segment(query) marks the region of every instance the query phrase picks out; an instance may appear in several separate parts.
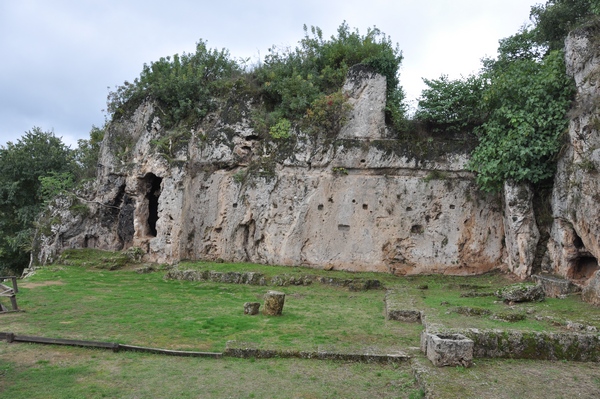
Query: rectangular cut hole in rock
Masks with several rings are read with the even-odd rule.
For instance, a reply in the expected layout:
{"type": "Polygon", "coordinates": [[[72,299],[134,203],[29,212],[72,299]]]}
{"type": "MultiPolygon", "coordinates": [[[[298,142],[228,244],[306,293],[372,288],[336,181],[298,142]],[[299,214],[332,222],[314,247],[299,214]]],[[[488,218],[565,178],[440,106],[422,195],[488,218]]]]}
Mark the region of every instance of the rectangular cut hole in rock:
{"type": "Polygon", "coordinates": [[[338,230],[341,231],[348,231],[350,230],[350,226],[349,225],[339,224],[338,226],[338,230]]]}

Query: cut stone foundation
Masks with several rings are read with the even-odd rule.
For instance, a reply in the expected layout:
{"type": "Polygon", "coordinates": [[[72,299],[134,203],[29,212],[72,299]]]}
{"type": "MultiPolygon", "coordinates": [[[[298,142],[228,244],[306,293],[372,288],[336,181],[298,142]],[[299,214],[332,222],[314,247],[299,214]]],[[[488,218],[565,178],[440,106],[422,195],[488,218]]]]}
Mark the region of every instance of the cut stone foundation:
{"type": "Polygon", "coordinates": [[[432,333],[424,332],[422,336],[421,349],[425,344],[427,358],[437,367],[450,366],[459,366],[468,367],[472,366],[473,356],[474,341],[461,334],[452,334],[432,333]]]}
{"type": "Polygon", "coordinates": [[[567,295],[581,291],[581,288],[574,284],[569,280],[554,276],[550,275],[536,275],[532,276],[534,280],[537,284],[541,285],[546,297],[557,298],[563,297],[567,295]]]}

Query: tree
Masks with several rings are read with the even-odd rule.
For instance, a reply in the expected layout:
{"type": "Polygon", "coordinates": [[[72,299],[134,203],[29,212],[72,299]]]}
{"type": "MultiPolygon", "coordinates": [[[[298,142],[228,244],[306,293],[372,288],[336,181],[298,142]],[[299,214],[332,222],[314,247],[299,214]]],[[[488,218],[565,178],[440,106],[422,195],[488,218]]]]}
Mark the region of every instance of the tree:
{"type": "Polygon", "coordinates": [[[41,178],[48,177],[56,173],[63,174],[63,178],[72,174],[74,166],[74,154],[64,143],[51,132],[45,132],[36,127],[25,133],[16,143],[8,142],[5,147],[0,147],[0,270],[4,272],[11,271],[19,273],[28,263],[34,222],[45,200],[41,178]]]}
{"type": "Polygon", "coordinates": [[[548,46],[550,50],[556,50],[564,48],[564,40],[569,32],[577,26],[600,14],[600,0],[548,0],[544,5],[540,4],[536,5],[531,8],[530,17],[535,24],[535,29],[536,39],[538,43],[542,43],[548,46]]]}
{"type": "Polygon", "coordinates": [[[225,81],[237,73],[241,73],[241,69],[237,63],[230,58],[228,51],[222,50],[208,49],[205,42],[201,41],[197,43],[195,53],[163,57],[149,65],[144,64],[142,72],[132,83],[126,82],[109,93],[107,101],[107,111],[112,117],[117,119],[133,112],[147,97],[157,101],[163,111],[162,122],[167,127],[172,127],[182,122],[189,121],[194,122],[203,118],[211,111],[215,109],[212,99],[223,91],[225,81]]]}
{"type": "Polygon", "coordinates": [[[478,185],[486,191],[495,191],[500,189],[504,181],[509,179],[520,182],[536,183],[553,176],[555,167],[554,157],[560,148],[560,139],[568,124],[566,115],[574,94],[574,85],[571,79],[566,75],[563,51],[556,50],[551,52],[540,61],[526,57],[519,57],[508,61],[500,55],[498,64],[488,64],[489,87],[483,94],[482,100],[488,109],[489,115],[485,123],[478,129],[479,143],[472,156],[469,168],[476,172],[478,185]]]}
{"type": "Polygon", "coordinates": [[[484,122],[486,116],[482,104],[483,93],[486,86],[486,81],[482,75],[472,75],[466,78],[451,80],[445,74],[438,79],[422,79],[427,86],[422,92],[415,115],[415,119],[425,122],[432,131],[452,133],[470,131],[484,122]]]}
{"type": "Polygon", "coordinates": [[[560,147],[561,137],[567,126],[567,113],[574,94],[574,83],[566,74],[563,50],[549,50],[547,45],[539,42],[536,28],[523,27],[516,35],[500,40],[497,59],[483,59],[483,70],[478,76],[452,82],[444,77],[438,80],[425,80],[428,87],[423,93],[416,116],[426,121],[436,129],[450,131],[472,127],[480,142],[473,152],[469,168],[477,174],[476,178],[480,188],[486,191],[498,191],[507,179],[522,182],[537,183],[552,176],[555,168],[554,158],[560,147]]]}
{"type": "Polygon", "coordinates": [[[295,122],[305,117],[307,113],[318,114],[324,110],[312,108],[327,102],[325,98],[334,94],[339,96],[349,68],[358,64],[366,65],[387,79],[386,96],[386,116],[389,122],[399,126],[403,121],[405,108],[403,104],[404,94],[400,86],[398,73],[403,57],[398,45],[394,45],[390,38],[376,28],[369,29],[365,35],[361,35],[358,30],[352,30],[344,21],[337,30],[337,34],[325,40],[319,27],[304,28],[305,34],[295,49],[287,48],[283,49],[271,48],[263,64],[256,72],[257,79],[262,88],[262,96],[268,111],[275,116],[270,118],[276,124],[281,117],[295,122]]]}
{"type": "Polygon", "coordinates": [[[100,146],[104,137],[105,132],[104,128],[100,128],[93,126],[90,132],[90,139],[78,139],[78,148],[75,150],[74,155],[76,161],[77,171],[77,180],[90,179],[95,178],[97,169],[100,150],[100,146]]]}

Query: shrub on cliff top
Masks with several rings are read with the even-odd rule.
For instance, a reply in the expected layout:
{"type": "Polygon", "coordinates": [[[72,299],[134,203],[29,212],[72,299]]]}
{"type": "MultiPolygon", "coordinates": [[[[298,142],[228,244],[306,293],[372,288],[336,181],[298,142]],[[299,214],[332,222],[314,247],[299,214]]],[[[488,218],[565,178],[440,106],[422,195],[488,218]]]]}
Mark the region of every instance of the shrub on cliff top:
{"type": "Polygon", "coordinates": [[[403,57],[398,45],[394,46],[389,37],[376,28],[369,29],[365,35],[361,35],[358,30],[351,30],[345,21],[339,27],[336,35],[327,40],[323,38],[323,33],[319,27],[311,27],[310,31],[304,26],[305,36],[295,49],[287,49],[270,48],[263,65],[257,70],[257,78],[262,87],[262,95],[268,109],[290,120],[299,120],[307,114],[312,115],[326,111],[314,108],[328,103],[323,98],[340,91],[349,68],[354,65],[364,64],[387,78],[387,90],[386,113],[389,121],[399,124],[404,116],[404,109],[402,103],[404,95],[399,83],[398,71],[403,57]]]}
{"type": "Polygon", "coordinates": [[[196,120],[200,120],[216,107],[213,98],[219,96],[224,90],[226,80],[237,74],[241,73],[241,68],[235,61],[231,59],[227,50],[208,49],[205,42],[201,41],[197,43],[195,53],[163,57],[149,65],[144,64],[142,74],[131,83],[126,82],[108,94],[107,110],[115,119],[133,111],[146,97],[157,101],[159,107],[162,112],[161,116],[164,126],[170,127],[189,118],[196,120]]]}
{"type": "Polygon", "coordinates": [[[260,89],[252,93],[261,97],[267,109],[255,113],[255,128],[266,137],[270,128],[284,119],[297,123],[312,109],[315,115],[327,111],[315,108],[323,103],[318,100],[340,91],[349,67],[363,63],[387,78],[387,101],[386,112],[389,120],[398,123],[404,118],[403,92],[399,85],[398,71],[403,56],[397,45],[393,45],[390,38],[376,28],[369,29],[364,37],[357,30],[351,31],[345,22],[338,28],[337,35],[325,40],[320,29],[312,26],[310,36],[305,25],[305,35],[296,49],[271,47],[262,65],[247,72],[224,50],[208,49],[205,42],[199,41],[195,53],[164,57],[143,67],[142,74],[131,83],[127,82],[108,93],[107,110],[114,120],[132,113],[147,97],[157,102],[163,126],[169,128],[183,122],[193,123],[203,119],[209,112],[216,110],[218,98],[231,94],[232,82],[241,77],[260,89]]]}

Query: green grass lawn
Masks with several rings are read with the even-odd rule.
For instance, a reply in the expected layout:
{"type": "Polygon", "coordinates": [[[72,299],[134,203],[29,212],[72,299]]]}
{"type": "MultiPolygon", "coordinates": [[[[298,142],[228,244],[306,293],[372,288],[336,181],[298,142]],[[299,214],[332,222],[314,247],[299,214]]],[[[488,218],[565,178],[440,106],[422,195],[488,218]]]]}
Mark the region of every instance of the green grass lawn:
{"type": "MultiPolygon", "coordinates": [[[[88,250],[67,252],[61,263],[39,269],[35,275],[19,282],[18,304],[25,312],[0,314],[1,331],[25,335],[104,341],[179,350],[223,351],[228,340],[249,342],[260,348],[271,349],[360,351],[365,350],[396,351],[418,346],[422,325],[385,320],[384,312],[385,289],[356,292],[315,282],[311,285],[279,287],[165,280],[165,267],[148,274],[137,274],[124,255],[88,250]],[[286,292],[284,315],[277,317],[243,315],[244,302],[260,302],[269,288],[286,292]]],[[[337,397],[422,397],[423,393],[410,373],[410,364],[386,365],[292,359],[203,359],[175,358],[153,355],[37,345],[0,343],[0,396],[13,398],[180,397],[281,397],[306,398],[337,397]]],[[[274,266],[201,262],[183,262],[177,266],[182,270],[251,271],[264,273],[268,280],[277,275],[321,275],[341,279],[379,279],[385,288],[406,296],[406,304],[425,312],[428,322],[439,323],[448,328],[492,328],[542,331],[563,330],[567,320],[600,327],[600,309],[581,302],[579,296],[508,306],[494,296],[465,297],[464,293],[488,293],[512,283],[506,275],[498,274],[470,277],[426,276],[404,277],[370,273],[354,273],[274,266]],[[498,313],[523,313],[524,320],[510,323],[490,317],[498,313]],[[476,308],[490,313],[478,316],[469,316],[456,312],[461,308],[476,308]]],[[[475,380],[464,382],[477,392],[477,382],[486,367],[502,368],[502,361],[482,362],[467,374],[475,380]]],[[[444,380],[461,371],[430,371],[427,377],[440,393],[444,380]]],[[[467,388],[460,384],[447,396],[467,388]]],[[[596,381],[589,380],[590,390],[596,389],[596,381]]],[[[525,370],[529,370],[530,363],[518,363],[525,370]]]]}
{"type": "Polygon", "coordinates": [[[372,346],[384,349],[418,345],[419,325],[406,325],[384,320],[384,290],[357,292],[322,285],[282,287],[287,296],[282,317],[248,316],[243,314],[243,303],[251,301],[262,302],[263,293],[274,287],[163,280],[164,271],[147,274],[138,274],[131,270],[109,271],[83,268],[78,266],[54,266],[40,270],[26,282],[22,282],[18,296],[19,305],[25,312],[2,315],[2,330],[18,334],[37,335],[48,337],[97,340],[174,349],[222,351],[229,340],[253,342],[262,347],[277,348],[314,349],[321,345],[349,348],[372,346]]]}
{"type": "Polygon", "coordinates": [[[25,344],[7,344],[0,341],[0,397],[15,399],[74,399],[117,398],[121,399],[188,398],[325,398],[422,398],[423,394],[413,377],[408,363],[388,365],[294,359],[227,359],[184,358],[137,353],[101,351],[88,349],[25,344]]]}

